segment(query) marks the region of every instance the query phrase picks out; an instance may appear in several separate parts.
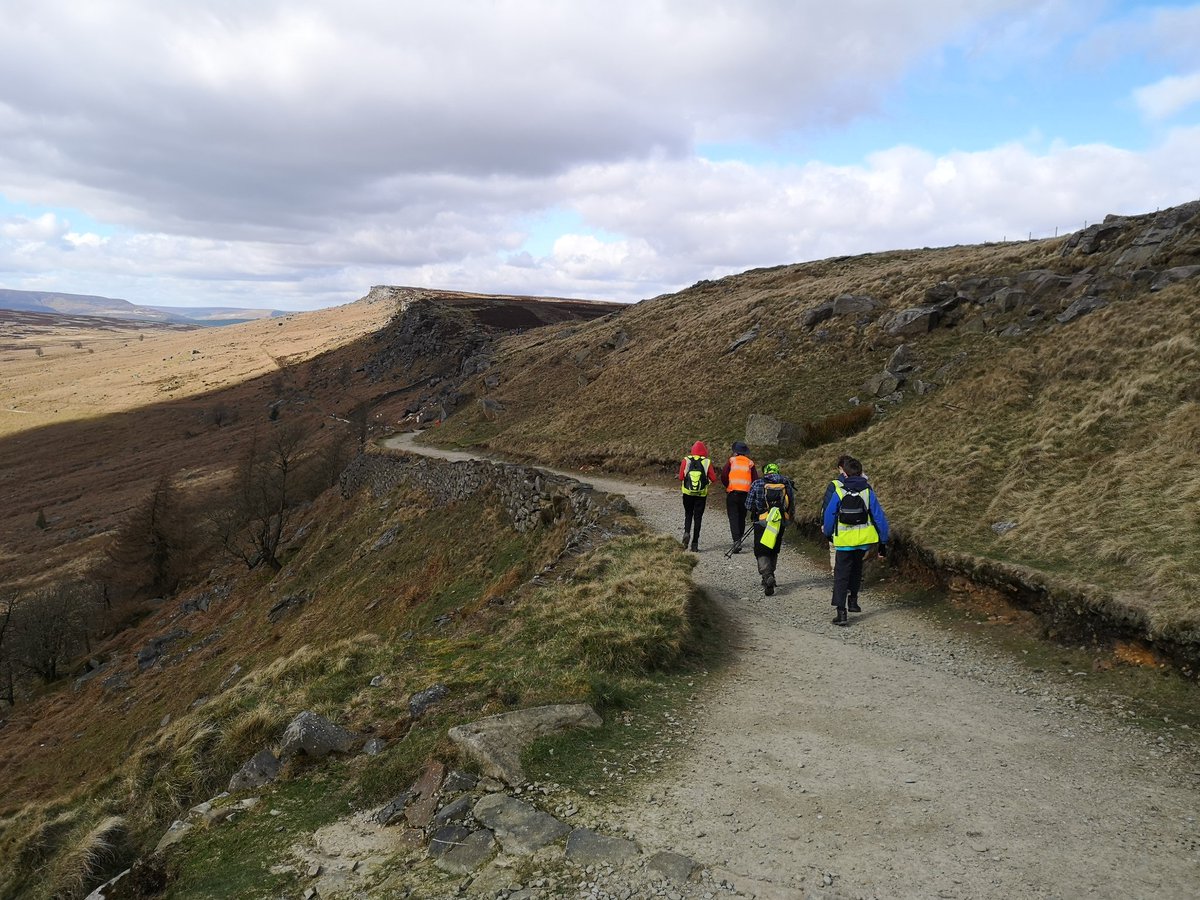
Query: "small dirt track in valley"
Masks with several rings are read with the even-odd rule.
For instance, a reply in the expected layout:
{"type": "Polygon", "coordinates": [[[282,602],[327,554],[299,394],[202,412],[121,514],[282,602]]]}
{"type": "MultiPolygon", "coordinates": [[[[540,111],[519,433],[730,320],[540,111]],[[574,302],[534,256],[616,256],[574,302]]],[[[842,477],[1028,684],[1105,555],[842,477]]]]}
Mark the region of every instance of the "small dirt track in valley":
{"type": "MultiPolygon", "coordinates": [[[[780,588],[773,598],[762,597],[752,553],[724,557],[729,544],[722,491],[710,496],[694,578],[737,625],[736,651],[730,667],[689,710],[695,732],[667,773],[643,784],[613,811],[614,818],[645,839],[689,854],[745,891],[769,897],[1123,897],[1190,898],[1200,896],[1200,760],[1195,741],[1152,733],[1075,700],[1081,673],[1044,674],[933,623],[879,587],[862,593],[863,610],[845,630],[831,624],[830,574],[786,546],[779,565],[780,588]]],[[[650,528],[678,537],[683,529],[678,492],[609,478],[585,478],[600,489],[625,495],[650,528]]],[[[454,460],[475,456],[413,445],[410,434],[387,440],[387,446],[454,460]]]]}

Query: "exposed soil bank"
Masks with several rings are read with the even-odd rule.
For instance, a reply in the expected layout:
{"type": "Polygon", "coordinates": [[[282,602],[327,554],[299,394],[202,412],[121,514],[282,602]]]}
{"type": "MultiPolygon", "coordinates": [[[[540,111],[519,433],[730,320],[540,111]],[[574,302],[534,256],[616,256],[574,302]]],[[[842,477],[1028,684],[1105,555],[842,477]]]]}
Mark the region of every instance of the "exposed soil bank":
{"type": "MultiPolygon", "coordinates": [[[[899,573],[944,592],[967,583],[972,588],[1037,616],[1046,639],[1103,646],[1118,642],[1139,642],[1171,663],[1184,675],[1195,678],[1200,669],[1200,630],[1192,623],[1157,629],[1143,610],[1133,608],[1098,588],[1084,589],[1061,584],[1043,573],[1028,567],[928,548],[896,534],[889,544],[889,562],[899,573]]],[[[823,544],[816,521],[800,523],[806,537],[823,544]]]]}

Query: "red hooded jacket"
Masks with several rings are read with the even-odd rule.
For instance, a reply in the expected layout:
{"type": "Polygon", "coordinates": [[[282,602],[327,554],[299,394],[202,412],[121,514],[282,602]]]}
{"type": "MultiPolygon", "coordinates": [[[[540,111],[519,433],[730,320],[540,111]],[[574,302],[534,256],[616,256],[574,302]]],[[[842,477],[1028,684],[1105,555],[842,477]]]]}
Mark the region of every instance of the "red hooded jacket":
{"type": "MultiPolygon", "coordinates": [[[[696,441],[692,446],[690,455],[707,458],[709,454],[705,443],[701,441],[696,441]]],[[[710,485],[713,483],[719,483],[717,474],[710,459],[707,474],[710,485]]],[[[681,462],[677,476],[677,480],[683,481],[687,468],[687,458],[685,457],[681,462]]]]}

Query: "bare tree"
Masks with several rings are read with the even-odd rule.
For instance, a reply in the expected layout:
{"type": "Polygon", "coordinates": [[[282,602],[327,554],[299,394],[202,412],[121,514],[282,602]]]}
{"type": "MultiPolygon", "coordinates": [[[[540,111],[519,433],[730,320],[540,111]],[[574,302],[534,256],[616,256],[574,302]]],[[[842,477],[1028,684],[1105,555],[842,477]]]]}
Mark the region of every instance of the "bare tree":
{"type": "Polygon", "coordinates": [[[12,656],[22,668],[49,683],[58,678],[64,665],[78,652],[90,649],[90,641],[97,622],[100,606],[98,596],[93,589],[79,583],[64,583],[49,586],[22,600],[14,611],[12,656]]]}
{"type": "Polygon", "coordinates": [[[229,492],[225,499],[209,517],[218,539],[225,550],[252,569],[263,563],[276,572],[283,567],[277,555],[294,505],[302,496],[305,429],[299,421],[272,426],[264,441],[256,435],[239,465],[229,492]]]}
{"type": "Polygon", "coordinates": [[[11,705],[15,703],[15,674],[16,660],[14,650],[15,640],[14,617],[21,598],[16,594],[10,593],[0,598],[0,699],[4,699],[11,705]]]}

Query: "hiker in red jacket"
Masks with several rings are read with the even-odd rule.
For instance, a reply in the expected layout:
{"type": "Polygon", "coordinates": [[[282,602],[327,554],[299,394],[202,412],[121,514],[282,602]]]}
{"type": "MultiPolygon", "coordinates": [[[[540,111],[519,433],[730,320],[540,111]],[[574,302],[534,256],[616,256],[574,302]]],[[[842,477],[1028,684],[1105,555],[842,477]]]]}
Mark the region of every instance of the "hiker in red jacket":
{"type": "Polygon", "coordinates": [[[693,444],[690,454],[681,461],[678,475],[681,485],[685,520],[682,541],[684,547],[689,547],[693,551],[699,551],[698,543],[709,487],[718,478],[708,454],[707,448],[704,442],[698,441],[693,444]]]}

